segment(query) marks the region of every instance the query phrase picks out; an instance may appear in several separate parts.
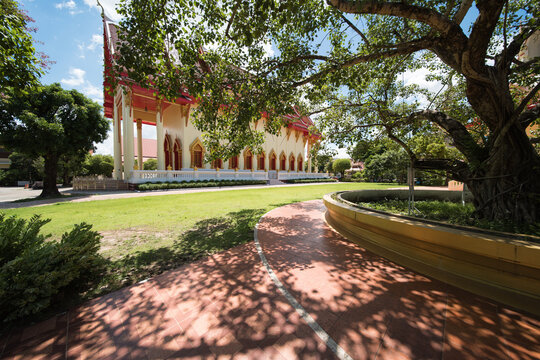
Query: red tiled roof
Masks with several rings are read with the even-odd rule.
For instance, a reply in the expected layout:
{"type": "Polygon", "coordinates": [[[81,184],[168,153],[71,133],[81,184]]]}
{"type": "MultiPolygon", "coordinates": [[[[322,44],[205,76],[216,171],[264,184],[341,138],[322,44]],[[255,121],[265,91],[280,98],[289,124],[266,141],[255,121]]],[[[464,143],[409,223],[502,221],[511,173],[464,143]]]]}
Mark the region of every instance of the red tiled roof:
{"type": "MultiPolygon", "coordinates": [[[[114,98],[105,90],[110,86],[107,81],[108,70],[112,64],[113,58],[117,52],[116,45],[119,40],[116,23],[114,22],[105,15],[103,15],[104,35],[104,59],[105,63],[104,78],[104,108],[105,116],[109,118],[113,117],[114,98]]],[[[318,140],[321,137],[319,133],[310,133],[314,125],[312,121],[308,116],[302,115],[298,112],[297,108],[293,107],[294,113],[283,117],[289,121],[288,127],[302,131],[306,136],[310,136],[318,140]]],[[[139,99],[136,95],[141,94],[148,96],[153,97],[153,91],[135,85],[131,87],[135,96],[134,101],[135,107],[140,100],[146,103],[140,106],[150,109],[155,109],[154,101],[147,98],[143,98],[139,99]]],[[[192,103],[195,101],[187,94],[181,98],[177,99],[176,103],[192,103]]],[[[200,66],[204,67],[208,67],[202,59],[198,59],[200,66]]]]}

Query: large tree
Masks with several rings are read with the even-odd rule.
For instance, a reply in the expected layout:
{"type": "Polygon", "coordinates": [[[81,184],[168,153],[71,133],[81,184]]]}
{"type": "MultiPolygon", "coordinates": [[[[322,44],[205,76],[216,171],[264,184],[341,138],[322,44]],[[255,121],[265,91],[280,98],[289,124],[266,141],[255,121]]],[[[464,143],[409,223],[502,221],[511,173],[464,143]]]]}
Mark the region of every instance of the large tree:
{"type": "Polygon", "coordinates": [[[0,141],[8,148],[33,157],[43,156],[44,162],[44,185],[41,197],[58,196],[59,192],[56,185],[57,177],[58,163],[61,157],[79,156],[81,152],[87,152],[94,149],[94,143],[102,142],[106,138],[109,127],[109,121],[103,117],[101,106],[75,90],[64,91],[58,83],[46,86],[39,86],[25,94],[3,94],[0,100],[0,141]]]}
{"type": "Polygon", "coordinates": [[[405,2],[337,0],[320,1],[224,0],[203,0],[196,2],[165,0],[133,0],[121,2],[120,11],[125,17],[120,26],[120,54],[113,75],[122,73],[135,82],[157,89],[161,94],[172,98],[184,90],[201,99],[196,125],[208,133],[208,144],[216,148],[216,156],[238,152],[237,147],[257,140],[257,135],[248,125],[260,118],[261,110],[267,117],[267,130],[277,131],[280,116],[288,111],[287,105],[308,100],[316,93],[327,88],[337,89],[342,93],[370,81],[374,69],[395,76],[394,67],[408,60],[418,63],[431,57],[431,64],[462,79],[467,100],[479,122],[485,126],[487,141],[480,144],[463,121],[435,108],[416,109],[406,117],[411,121],[426,121],[443,129],[463,156],[463,160],[433,159],[416,161],[416,167],[446,170],[454,179],[465,182],[473,194],[478,215],[485,218],[531,222],[539,220],[540,160],[524,129],[539,118],[540,105],[527,106],[540,88],[538,76],[539,58],[520,61],[517,57],[523,44],[539,27],[538,3],[518,0],[409,1],[405,2]],[[521,98],[512,97],[511,83],[516,83],[529,90],[521,98]],[[265,51],[270,43],[278,50],[274,56],[265,51]],[[389,60],[392,68],[384,69],[389,60]]]}

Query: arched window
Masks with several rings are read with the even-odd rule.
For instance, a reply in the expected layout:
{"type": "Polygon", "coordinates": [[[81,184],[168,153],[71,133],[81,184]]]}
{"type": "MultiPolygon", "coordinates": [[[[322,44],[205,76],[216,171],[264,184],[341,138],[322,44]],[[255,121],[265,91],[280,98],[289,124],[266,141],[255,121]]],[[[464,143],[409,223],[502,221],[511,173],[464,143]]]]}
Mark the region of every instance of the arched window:
{"type": "Polygon", "coordinates": [[[253,157],[252,152],[248,149],[247,148],[244,152],[244,169],[247,170],[252,170],[253,168],[253,163],[252,165],[253,157]]]}
{"type": "Polygon", "coordinates": [[[303,171],[303,160],[301,155],[299,155],[298,158],[298,166],[297,168],[299,172],[303,171]]]}
{"type": "Polygon", "coordinates": [[[286,169],[286,155],[282,152],[280,156],[280,169],[281,171],[285,171],[286,169]]]}
{"type": "Polygon", "coordinates": [[[222,159],[216,159],[212,161],[211,165],[212,169],[219,169],[223,168],[222,163],[222,159]]]}
{"type": "Polygon", "coordinates": [[[174,144],[173,155],[173,159],[174,167],[173,165],[174,170],[181,170],[182,166],[182,149],[180,143],[178,139],[176,139],[174,144]]]}
{"type": "Polygon", "coordinates": [[[265,156],[264,152],[257,156],[257,169],[260,170],[266,170],[265,167],[265,156]]]}
{"type": "Polygon", "coordinates": [[[170,137],[167,133],[165,136],[164,143],[164,149],[165,165],[165,169],[169,170],[170,165],[172,169],[172,159],[171,142],[170,137]]]}
{"type": "Polygon", "coordinates": [[[295,158],[293,154],[291,154],[289,158],[289,170],[291,171],[295,171],[295,158]]]}
{"type": "Polygon", "coordinates": [[[191,158],[191,167],[194,168],[203,168],[204,166],[203,162],[204,156],[204,151],[205,151],[202,143],[198,137],[190,146],[191,158]]]}
{"type": "Polygon", "coordinates": [[[202,147],[198,144],[193,148],[193,167],[202,168],[203,166],[203,151],[202,147]]]}
{"type": "Polygon", "coordinates": [[[238,156],[234,156],[229,159],[229,169],[237,169],[238,167],[238,156]]]}
{"type": "Polygon", "coordinates": [[[274,151],[272,151],[270,155],[269,163],[270,170],[275,171],[277,167],[277,159],[276,155],[274,151]]]}

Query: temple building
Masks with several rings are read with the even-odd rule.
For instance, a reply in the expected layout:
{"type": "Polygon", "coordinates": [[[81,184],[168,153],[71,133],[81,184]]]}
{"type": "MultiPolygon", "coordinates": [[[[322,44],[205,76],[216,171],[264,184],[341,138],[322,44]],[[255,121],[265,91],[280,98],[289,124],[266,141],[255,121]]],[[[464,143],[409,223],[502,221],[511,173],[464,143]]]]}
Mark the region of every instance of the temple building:
{"type": "MultiPolygon", "coordinates": [[[[158,100],[152,91],[136,85],[124,86],[121,80],[113,95],[105,91],[105,116],[113,121],[114,167],[113,178],[131,183],[140,183],[158,181],[192,181],[200,179],[233,179],[281,180],[325,177],[326,174],[311,173],[311,159],[308,154],[311,146],[320,139],[320,135],[309,132],[314,124],[308,116],[302,116],[292,107],[279,136],[266,133],[262,154],[254,154],[248,147],[235,157],[216,160],[210,163],[205,162],[206,149],[201,138],[202,133],[193,125],[191,115],[198,103],[186,93],[174,101],[158,100]],[[158,166],[158,170],[141,170],[135,166],[135,158],[138,164],[143,164],[142,124],[155,126],[157,139],[155,143],[158,166]]],[[[116,24],[104,15],[104,48],[105,70],[109,67],[114,58],[118,39],[116,24]]],[[[254,128],[264,127],[262,116],[254,128]]],[[[108,87],[105,76],[104,88],[108,87]]]]}

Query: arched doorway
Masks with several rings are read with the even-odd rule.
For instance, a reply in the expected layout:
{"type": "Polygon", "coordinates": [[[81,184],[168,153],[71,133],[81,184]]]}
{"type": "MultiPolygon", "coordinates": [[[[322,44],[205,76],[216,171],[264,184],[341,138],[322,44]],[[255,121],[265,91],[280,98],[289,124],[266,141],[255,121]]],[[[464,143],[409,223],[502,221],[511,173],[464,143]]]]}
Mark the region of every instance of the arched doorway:
{"type": "Polygon", "coordinates": [[[253,163],[252,165],[253,157],[252,152],[248,149],[247,148],[244,152],[244,169],[247,170],[252,170],[253,168],[253,163]]]}
{"type": "Polygon", "coordinates": [[[234,156],[229,159],[229,169],[237,169],[238,167],[238,156],[234,156]]]}
{"type": "Polygon", "coordinates": [[[264,152],[263,152],[257,156],[257,170],[266,170],[265,167],[265,159],[266,157],[264,152]]]}
{"type": "Polygon", "coordinates": [[[182,166],[182,149],[179,141],[177,137],[174,144],[173,155],[173,161],[174,167],[173,165],[174,170],[181,170],[182,166]]]}
{"type": "Polygon", "coordinates": [[[205,151],[202,143],[198,137],[190,146],[191,158],[191,167],[194,168],[203,168],[204,166],[203,160],[204,158],[204,151],[205,151]]]}
{"type": "Polygon", "coordinates": [[[298,166],[297,168],[299,172],[303,171],[303,159],[301,155],[299,153],[298,160],[298,166]]]}
{"type": "Polygon", "coordinates": [[[276,155],[274,151],[272,151],[270,155],[269,164],[270,170],[275,171],[277,168],[277,159],[276,155]]]}
{"type": "Polygon", "coordinates": [[[282,152],[280,156],[280,170],[282,171],[286,171],[286,155],[282,152]]]}
{"type": "Polygon", "coordinates": [[[170,137],[167,133],[165,136],[164,143],[164,149],[165,165],[165,169],[168,170],[170,166],[172,169],[172,161],[171,142],[170,137]]]}
{"type": "Polygon", "coordinates": [[[216,159],[212,161],[211,165],[212,169],[221,169],[223,168],[222,163],[222,159],[216,159]]]}
{"type": "Polygon", "coordinates": [[[289,161],[289,170],[291,171],[295,171],[295,158],[293,154],[290,154],[289,161]]]}

